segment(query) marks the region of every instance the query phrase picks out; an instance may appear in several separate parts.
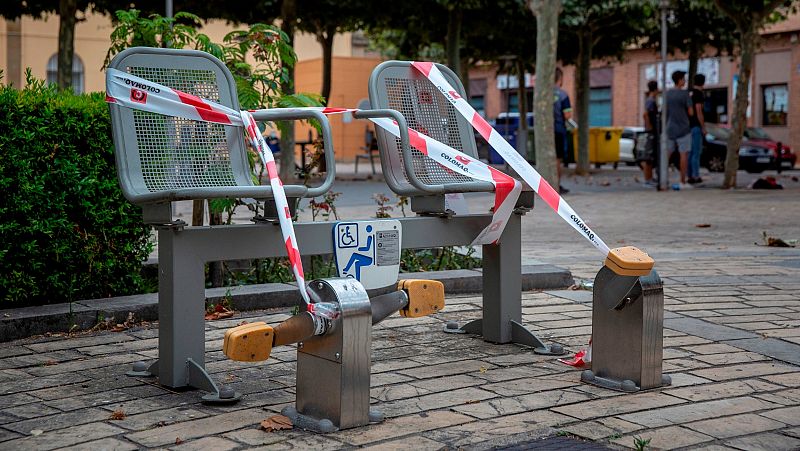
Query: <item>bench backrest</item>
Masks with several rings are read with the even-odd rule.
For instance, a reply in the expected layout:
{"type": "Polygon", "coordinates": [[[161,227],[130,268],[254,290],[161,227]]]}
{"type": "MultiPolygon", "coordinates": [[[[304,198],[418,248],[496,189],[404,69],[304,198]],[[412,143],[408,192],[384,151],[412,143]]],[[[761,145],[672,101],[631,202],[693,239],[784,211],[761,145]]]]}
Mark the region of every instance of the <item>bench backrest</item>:
{"type": "MultiPolygon", "coordinates": [[[[377,66],[372,73],[369,84],[369,95],[372,108],[398,110],[405,118],[410,127],[473,157],[478,157],[473,127],[463,118],[430,81],[412,67],[409,61],[386,61],[377,66]]],[[[390,187],[400,195],[423,195],[431,193],[422,192],[411,185],[408,178],[414,177],[424,185],[437,188],[445,192],[493,191],[491,183],[476,181],[470,178],[447,170],[417,150],[412,148],[413,174],[408,174],[404,166],[400,140],[378,127],[377,134],[385,176],[390,187]]],[[[466,96],[462,83],[454,73],[443,65],[436,65],[462,98],[466,96]]]]}
{"type": "MultiPolygon", "coordinates": [[[[225,187],[252,186],[245,144],[241,128],[150,113],[121,107],[112,103],[110,107],[120,183],[127,198],[136,204],[190,197],[175,194],[196,191],[199,196],[204,191],[211,197],[225,197],[225,187]]],[[[125,50],[114,58],[110,67],[222,104],[238,111],[239,107],[234,79],[229,71],[219,60],[201,51],[148,48],[139,47],[125,50]]]]}

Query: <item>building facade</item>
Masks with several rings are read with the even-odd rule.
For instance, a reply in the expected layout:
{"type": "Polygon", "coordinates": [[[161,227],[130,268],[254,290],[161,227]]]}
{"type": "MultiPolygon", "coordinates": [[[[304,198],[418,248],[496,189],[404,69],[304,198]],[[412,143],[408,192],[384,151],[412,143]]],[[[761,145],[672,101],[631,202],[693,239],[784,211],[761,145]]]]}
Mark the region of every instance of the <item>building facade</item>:
{"type": "MultiPolygon", "coordinates": [[[[800,28],[800,16],[794,15],[787,20],[769,28],[763,32],[761,46],[755,57],[750,86],[750,105],[747,118],[748,126],[761,127],[776,140],[789,144],[794,150],[800,150],[800,28]]],[[[660,54],[649,49],[629,49],[621,61],[594,61],[590,74],[590,96],[589,113],[591,126],[643,126],[644,101],[647,81],[660,79],[660,54]]],[[[706,98],[705,113],[706,121],[730,125],[738,74],[738,59],[726,55],[718,56],[710,49],[699,62],[698,72],[706,76],[706,98]]],[[[470,102],[487,118],[494,118],[504,112],[518,112],[518,81],[515,76],[498,75],[494,66],[481,66],[470,71],[470,102]]],[[[671,87],[670,73],[675,70],[688,70],[688,61],[683,54],[669,55],[667,67],[667,87],[671,87]]],[[[574,66],[564,66],[563,88],[570,96],[574,109],[580,108],[575,101],[574,66]]],[[[532,104],[534,77],[526,76],[529,112],[532,104]]]]}

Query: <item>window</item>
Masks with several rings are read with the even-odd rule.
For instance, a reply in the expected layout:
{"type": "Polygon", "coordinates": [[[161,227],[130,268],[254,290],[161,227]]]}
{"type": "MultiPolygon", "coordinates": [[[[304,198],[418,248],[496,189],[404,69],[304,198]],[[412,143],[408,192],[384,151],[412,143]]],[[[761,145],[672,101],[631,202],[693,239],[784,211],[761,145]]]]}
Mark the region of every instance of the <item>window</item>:
{"type": "Polygon", "coordinates": [[[612,125],[612,114],[611,91],[611,87],[590,88],[589,111],[589,122],[590,126],[608,126],[612,125]]]}
{"type": "Polygon", "coordinates": [[[485,99],[483,95],[478,96],[471,96],[469,99],[469,103],[481,116],[485,118],[485,99]]]}
{"type": "Polygon", "coordinates": [[[728,88],[712,88],[704,90],[705,98],[705,102],[703,110],[706,123],[717,123],[724,124],[728,122],[728,88]]]}
{"type": "MultiPolygon", "coordinates": [[[[84,67],[82,62],[78,55],[74,53],[72,65],[72,87],[75,93],[80,95],[84,90],[84,67]]],[[[54,54],[48,61],[47,66],[47,82],[50,84],[57,84],[58,59],[58,55],[54,54]]]]}
{"type": "MultiPolygon", "coordinates": [[[[515,89],[515,92],[507,94],[508,98],[507,111],[510,112],[519,112],[519,99],[515,89]]],[[[532,111],[533,107],[533,91],[529,89],[526,93],[526,98],[527,102],[526,106],[528,112],[532,111]]]]}
{"type": "Polygon", "coordinates": [[[763,85],[762,88],[762,125],[767,126],[784,126],[788,125],[788,84],[776,84],[774,85],[763,85]]]}

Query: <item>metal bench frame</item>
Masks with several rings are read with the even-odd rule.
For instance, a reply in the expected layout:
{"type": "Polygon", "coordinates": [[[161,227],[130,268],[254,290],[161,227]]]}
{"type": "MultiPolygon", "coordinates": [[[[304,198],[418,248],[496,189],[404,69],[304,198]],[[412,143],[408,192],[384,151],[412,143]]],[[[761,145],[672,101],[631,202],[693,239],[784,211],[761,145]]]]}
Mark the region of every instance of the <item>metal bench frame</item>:
{"type": "MultiPolygon", "coordinates": [[[[482,335],[484,340],[496,343],[516,343],[532,346],[538,354],[564,354],[561,345],[548,346],[522,325],[521,290],[521,217],[533,207],[533,192],[524,190],[498,244],[483,246],[483,318],[468,323],[462,329],[467,332],[482,335]]],[[[409,61],[386,61],[375,67],[369,81],[369,94],[372,108],[387,108],[399,111],[411,127],[477,159],[477,148],[472,126],[463,118],[430,81],[412,67],[409,61]]],[[[426,231],[445,247],[445,242],[460,245],[469,244],[475,235],[457,243],[447,239],[460,227],[459,218],[445,208],[444,195],[448,193],[493,192],[495,187],[490,183],[475,180],[444,170],[434,161],[382,129],[378,129],[377,134],[383,172],[388,185],[396,194],[410,196],[412,210],[423,216],[442,215],[454,224],[441,235],[426,231]]],[[[447,67],[437,64],[438,68],[461,97],[467,97],[460,79],[447,67]]],[[[403,226],[413,221],[425,220],[419,217],[405,221],[403,226]]]]}

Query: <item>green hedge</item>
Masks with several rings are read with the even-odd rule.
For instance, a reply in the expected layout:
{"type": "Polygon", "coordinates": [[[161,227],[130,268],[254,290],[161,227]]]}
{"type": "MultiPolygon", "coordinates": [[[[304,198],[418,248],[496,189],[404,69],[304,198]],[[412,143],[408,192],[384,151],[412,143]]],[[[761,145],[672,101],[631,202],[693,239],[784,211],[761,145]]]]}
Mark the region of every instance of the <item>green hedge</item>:
{"type": "Polygon", "coordinates": [[[0,89],[0,276],[0,309],[137,293],[144,287],[140,269],[151,249],[149,228],[142,223],[140,209],[126,202],[117,183],[109,113],[102,93],[76,96],[70,92],[60,92],[34,80],[22,91],[3,85],[0,89]]]}

